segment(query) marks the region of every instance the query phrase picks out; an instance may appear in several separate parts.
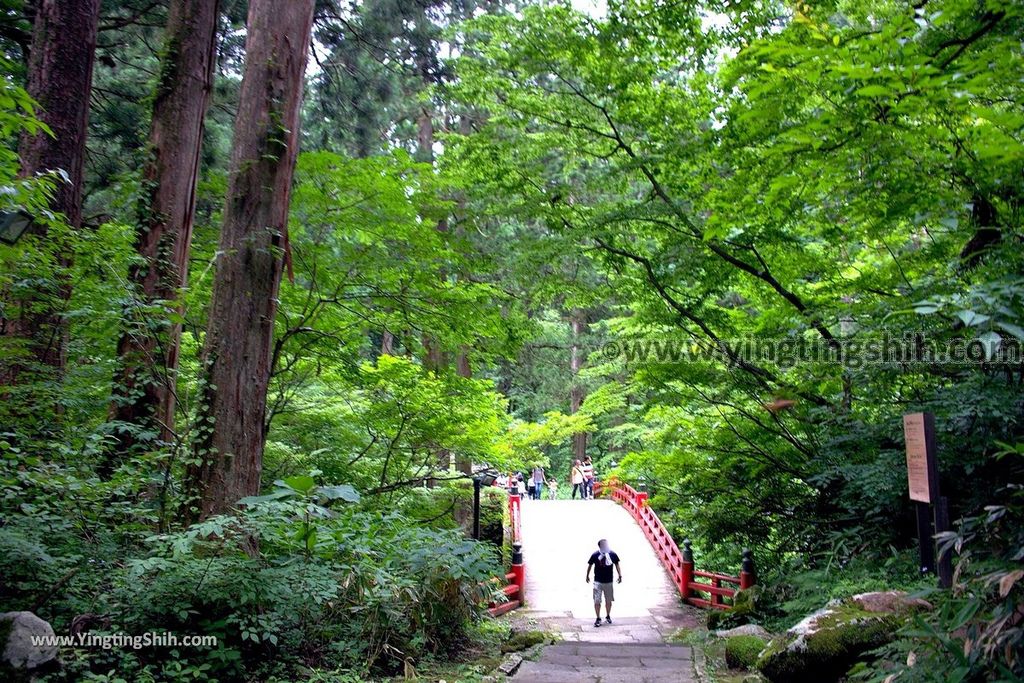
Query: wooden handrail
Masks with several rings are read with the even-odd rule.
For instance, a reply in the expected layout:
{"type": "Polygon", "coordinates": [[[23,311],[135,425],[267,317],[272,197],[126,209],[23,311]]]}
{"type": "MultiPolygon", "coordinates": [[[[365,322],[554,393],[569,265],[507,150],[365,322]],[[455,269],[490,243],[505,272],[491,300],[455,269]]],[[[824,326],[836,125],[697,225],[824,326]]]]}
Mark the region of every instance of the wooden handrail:
{"type": "Polygon", "coordinates": [[[739,585],[740,581],[740,578],[716,573],[694,570],[694,576],[696,577],[714,579],[721,581],[725,581],[739,585]]]}
{"type": "Polygon", "coordinates": [[[606,483],[595,481],[595,491],[609,490],[611,499],[622,505],[636,521],[652,546],[685,602],[694,606],[717,609],[730,609],[730,605],[724,602],[723,598],[733,599],[738,588],[724,587],[722,583],[734,584],[741,590],[753,586],[756,582],[752,555],[749,550],[744,550],[739,577],[713,572],[695,570],[691,545],[688,539],[684,540],[684,546],[681,550],[656,513],[647,505],[648,495],[645,491],[638,491],[627,484],[618,481],[606,483]],[[696,593],[708,593],[710,600],[697,597],[696,593]],[[695,578],[708,579],[711,583],[699,582],[695,578]]]}

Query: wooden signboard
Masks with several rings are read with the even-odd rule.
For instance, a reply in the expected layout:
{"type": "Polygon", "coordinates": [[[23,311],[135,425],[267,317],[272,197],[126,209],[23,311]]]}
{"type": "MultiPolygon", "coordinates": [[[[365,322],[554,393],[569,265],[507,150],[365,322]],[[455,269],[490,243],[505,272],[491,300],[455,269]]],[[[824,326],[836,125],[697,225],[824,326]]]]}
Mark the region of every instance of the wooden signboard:
{"type": "Polygon", "coordinates": [[[910,499],[921,503],[930,503],[938,496],[937,473],[935,458],[935,430],[934,415],[930,413],[911,413],[903,416],[906,450],[906,456],[910,499]]]}
{"type": "Polygon", "coordinates": [[[952,565],[949,551],[945,552],[936,564],[933,533],[949,531],[947,500],[940,495],[936,451],[935,420],[933,413],[912,413],[903,416],[910,500],[915,501],[921,561],[920,568],[923,573],[934,573],[938,570],[940,586],[948,588],[952,582],[952,565]],[[933,531],[930,507],[932,503],[936,504],[936,523],[933,531]]]}

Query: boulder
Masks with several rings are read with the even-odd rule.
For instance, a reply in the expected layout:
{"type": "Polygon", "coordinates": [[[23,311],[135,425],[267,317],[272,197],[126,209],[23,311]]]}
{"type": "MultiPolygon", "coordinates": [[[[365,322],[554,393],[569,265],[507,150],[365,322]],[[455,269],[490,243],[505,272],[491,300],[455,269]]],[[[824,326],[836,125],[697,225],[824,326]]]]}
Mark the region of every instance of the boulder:
{"type": "Polygon", "coordinates": [[[0,641],[3,645],[0,673],[4,673],[12,680],[29,677],[34,673],[48,670],[57,664],[58,648],[53,640],[55,634],[49,623],[28,611],[0,613],[0,641]],[[41,639],[50,639],[48,644],[37,642],[41,639]]]}
{"type": "Polygon", "coordinates": [[[519,652],[548,641],[548,636],[545,632],[533,630],[513,630],[506,641],[501,645],[501,653],[519,652]]]}
{"type": "Polygon", "coordinates": [[[724,653],[727,666],[731,669],[738,670],[749,670],[753,668],[766,645],[766,641],[761,637],[754,635],[739,635],[726,640],[724,653]]]}
{"type": "Polygon", "coordinates": [[[772,635],[762,626],[755,624],[746,624],[734,628],[722,630],[714,631],[713,635],[720,638],[731,638],[741,636],[757,636],[767,641],[772,635]]]}
{"type": "Polygon", "coordinates": [[[904,593],[892,591],[881,593],[865,593],[840,601],[832,601],[824,608],[806,617],[784,634],[772,639],[758,659],[757,667],[772,683],[828,683],[840,680],[862,655],[889,642],[910,613],[931,607],[927,602],[911,598],[904,593]]]}
{"type": "Polygon", "coordinates": [[[934,607],[927,601],[920,598],[915,598],[902,591],[884,591],[858,594],[851,597],[850,600],[866,612],[875,613],[895,613],[902,614],[915,611],[930,611],[934,607]]]}

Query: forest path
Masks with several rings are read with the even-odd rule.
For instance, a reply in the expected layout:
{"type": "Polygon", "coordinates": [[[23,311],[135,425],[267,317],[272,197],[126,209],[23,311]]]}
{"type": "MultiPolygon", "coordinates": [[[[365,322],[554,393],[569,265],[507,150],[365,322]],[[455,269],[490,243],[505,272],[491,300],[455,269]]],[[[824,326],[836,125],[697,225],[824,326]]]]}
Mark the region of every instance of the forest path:
{"type": "Polygon", "coordinates": [[[526,609],[515,611],[514,620],[529,622],[530,627],[560,633],[563,642],[547,647],[537,662],[524,662],[514,680],[550,682],[674,681],[682,683],[693,679],[690,647],[667,644],[668,637],[680,627],[694,627],[702,623],[701,614],[692,608],[683,606],[671,581],[642,531],[624,509],[609,500],[529,500],[522,503],[521,523],[526,574],[526,609]],[[624,582],[616,583],[611,625],[594,626],[592,588],[585,580],[588,559],[602,537],[619,556],[624,582]]]}

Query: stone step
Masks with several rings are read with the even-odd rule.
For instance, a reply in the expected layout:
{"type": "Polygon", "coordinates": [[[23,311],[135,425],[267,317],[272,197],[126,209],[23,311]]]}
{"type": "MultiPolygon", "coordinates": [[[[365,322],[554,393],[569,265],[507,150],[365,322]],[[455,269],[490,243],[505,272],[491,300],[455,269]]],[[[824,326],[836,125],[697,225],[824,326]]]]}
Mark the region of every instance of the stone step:
{"type": "Polygon", "coordinates": [[[646,657],[624,656],[618,653],[610,653],[606,656],[590,655],[576,655],[557,652],[545,652],[538,661],[544,663],[579,669],[596,668],[606,669],[621,668],[650,669],[675,669],[689,665],[689,657],[646,657]]]}
{"type": "Polygon", "coordinates": [[[648,643],[607,643],[580,641],[564,641],[550,645],[545,649],[545,653],[557,653],[588,656],[640,658],[649,657],[688,660],[692,657],[690,646],[668,644],[648,643]]]}
{"type": "Polygon", "coordinates": [[[696,683],[689,662],[675,662],[682,665],[677,668],[669,669],[628,668],[624,667],[614,668],[589,667],[582,669],[539,661],[537,662],[524,662],[511,680],[533,683],[696,683]]]}
{"type": "Polygon", "coordinates": [[[522,663],[512,680],[542,683],[691,683],[695,680],[692,673],[691,650],[688,646],[667,644],[601,643],[563,641],[546,647],[537,661],[522,663]]]}

